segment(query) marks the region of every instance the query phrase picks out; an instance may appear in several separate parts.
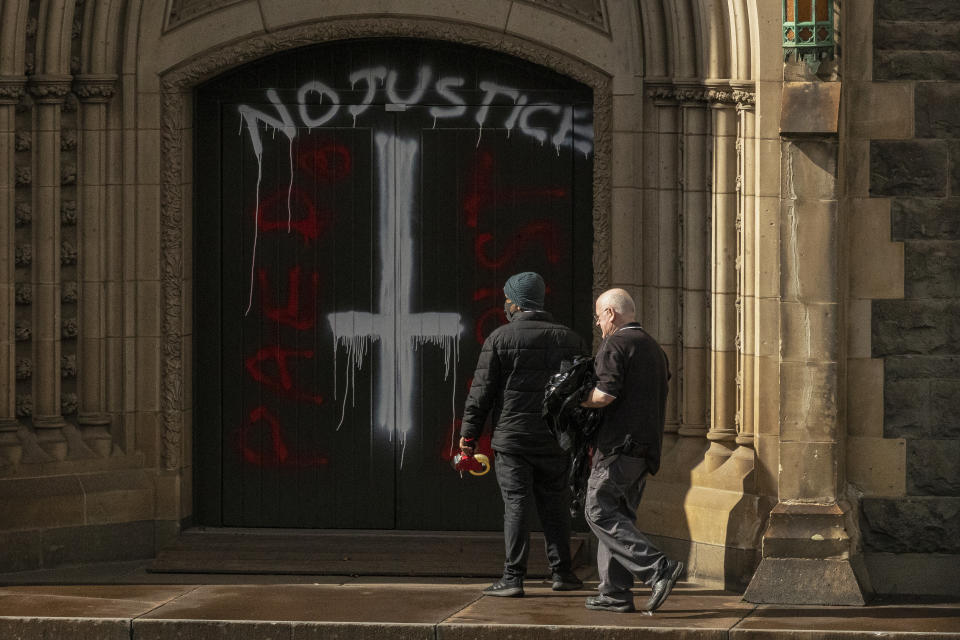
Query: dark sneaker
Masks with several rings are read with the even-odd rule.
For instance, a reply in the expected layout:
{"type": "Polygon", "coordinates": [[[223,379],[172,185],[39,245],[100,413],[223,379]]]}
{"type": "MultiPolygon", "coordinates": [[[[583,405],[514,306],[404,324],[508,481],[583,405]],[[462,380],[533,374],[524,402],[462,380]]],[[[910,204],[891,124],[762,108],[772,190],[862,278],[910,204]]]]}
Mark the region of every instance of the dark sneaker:
{"type": "Polygon", "coordinates": [[[684,568],[684,563],[672,560],[668,560],[664,570],[654,583],[652,589],[651,595],[645,606],[644,610],[650,612],[657,610],[667,598],[678,579],[684,568]]]}
{"type": "Polygon", "coordinates": [[[628,601],[618,600],[602,594],[601,595],[588,597],[585,605],[587,609],[596,610],[609,611],[621,613],[627,613],[636,611],[632,600],[628,601]]]}
{"type": "Polygon", "coordinates": [[[581,589],[583,586],[583,582],[572,572],[564,572],[560,573],[553,573],[552,578],[552,589],[555,591],[571,591],[581,589]]]}
{"type": "Polygon", "coordinates": [[[502,578],[483,590],[483,594],[492,596],[505,597],[522,597],[524,593],[522,581],[513,581],[502,578]]]}

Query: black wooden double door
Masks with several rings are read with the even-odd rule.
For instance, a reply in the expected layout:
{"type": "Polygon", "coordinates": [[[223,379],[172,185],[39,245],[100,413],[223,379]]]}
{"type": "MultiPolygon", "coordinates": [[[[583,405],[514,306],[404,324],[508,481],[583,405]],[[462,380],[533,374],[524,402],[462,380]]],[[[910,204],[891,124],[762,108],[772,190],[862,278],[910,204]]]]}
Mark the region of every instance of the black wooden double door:
{"type": "Polygon", "coordinates": [[[546,70],[504,56],[448,44],[402,40],[371,40],[322,45],[276,56],[221,77],[200,88],[196,96],[194,260],[195,343],[194,430],[197,522],[216,526],[450,530],[500,529],[502,508],[494,475],[461,478],[449,465],[458,440],[459,420],[483,338],[504,321],[502,285],[513,272],[533,270],[545,276],[549,311],[588,338],[591,330],[592,171],[591,94],[585,87],[546,70]]]}

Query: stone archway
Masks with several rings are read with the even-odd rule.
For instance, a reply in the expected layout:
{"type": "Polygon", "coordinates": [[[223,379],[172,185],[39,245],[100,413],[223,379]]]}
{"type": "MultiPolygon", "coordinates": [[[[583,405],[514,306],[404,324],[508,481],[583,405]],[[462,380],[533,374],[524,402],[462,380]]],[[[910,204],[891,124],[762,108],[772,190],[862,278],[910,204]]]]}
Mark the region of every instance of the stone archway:
{"type": "Polygon", "coordinates": [[[600,72],[574,59],[523,40],[507,37],[475,27],[424,20],[379,18],[335,20],[293,28],[242,41],[190,62],[165,74],[162,83],[162,110],[161,151],[164,161],[161,175],[162,283],[164,310],[162,326],[162,377],[161,410],[164,466],[171,471],[180,467],[182,450],[184,357],[182,350],[184,279],[189,278],[183,271],[185,225],[190,223],[190,203],[184,200],[185,186],[191,184],[191,176],[185,175],[183,168],[193,150],[184,133],[190,121],[190,98],[193,87],[227,70],[277,51],[323,42],[363,37],[415,37],[456,42],[499,51],[546,66],[591,87],[594,95],[594,167],[593,190],[594,250],[594,291],[601,291],[610,284],[610,165],[612,116],[610,79],[600,72]]]}

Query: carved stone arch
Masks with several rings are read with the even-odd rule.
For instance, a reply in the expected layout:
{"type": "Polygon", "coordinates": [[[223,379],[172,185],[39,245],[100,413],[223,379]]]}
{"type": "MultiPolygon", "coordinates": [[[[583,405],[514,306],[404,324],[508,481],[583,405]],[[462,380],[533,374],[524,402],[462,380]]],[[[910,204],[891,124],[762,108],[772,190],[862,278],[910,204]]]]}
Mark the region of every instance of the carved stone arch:
{"type": "Polygon", "coordinates": [[[184,201],[185,187],[193,177],[184,174],[185,158],[191,153],[190,136],[183,133],[192,126],[190,115],[192,89],[203,82],[243,64],[283,51],[320,43],[371,37],[407,37],[446,41],[492,50],[544,66],[589,86],[593,91],[594,131],[593,216],[594,240],[593,264],[594,268],[593,288],[596,295],[611,285],[611,223],[612,173],[610,161],[612,146],[612,88],[610,74],[561,51],[485,28],[422,18],[376,18],[336,19],[302,25],[248,38],[217,49],[170,69],[162,74],[161,141],[161,276],[163,301],[162,338],[162,386],[160,395],[164,465],[169,471],[180,467],[182,447],[184,365],[183,342],[184,312],[184,281],[191,276],[183,273],[185,220],[189,222],[190,203],[184,201]]]}

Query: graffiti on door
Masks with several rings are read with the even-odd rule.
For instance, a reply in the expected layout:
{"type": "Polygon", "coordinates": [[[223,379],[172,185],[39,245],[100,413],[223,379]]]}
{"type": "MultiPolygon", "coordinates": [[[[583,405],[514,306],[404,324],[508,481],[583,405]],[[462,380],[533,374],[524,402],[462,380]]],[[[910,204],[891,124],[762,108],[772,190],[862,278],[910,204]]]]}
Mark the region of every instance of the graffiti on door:
{"type": "MultiPolygon", "coordinates": [[[[477,271],[499,274],[521,265],[521,258],[533,251],[552,265],[563,260],[563,229],[551,218],[526,219],[508,238],[498,238],[482,224],[485,215],[503,205],[569,200],[571,195],[566,184],[530,184],[523,175],[513,176],[514,184],[492,184],[498,158],[484,146],[485,136],[514,134],[528,138],[558,157],[563,146],[587,157],[592,150],[592,115],[589,108],[549,102],[506,84],[481,78],[470,92],[465,77],[436,74],[431,65],[403,71],[382,66],[361,67],[347,74],[347,83],[311,79],[281,98],[279,89],[266,89],[261,107],[239,104],[240,134],[249,143],[256,165],[255,203],[253,207],[248,286],[243,317],[257,314],[302,336],[328,335],[333,345],[332,398],[299,383],[297,366],[316,357],[314,349],[284,342],[278,332],[276,344],[264,344],[245,356],[245,376],[282,401],[318,406],[334,401],[339,419],[330,427],[339,430],[356,397],[356,375],[372,358],[376,360],[371,428],[399,437],[401,468],[407,438],[417,423],[415,406],[418,355],[428,344],[440,350],[450,391],[450,426],[444,457],[455,449],[457,373],[462,335],[473,336],[479,344],[494,327],[504,322],[499,288],[481,287],[468,294],[482,309],[469,320],[456,310],[415,309],[414,292],[418,270],[414,209],[422,188],[416,170],[424,152],[419,138],[398,134],[389,119],[364,121],[374,104],[387,104],[387,111],[403,112],[406,107],[423,105],[433,124],[476,130],[474,162],[462,179],[468,187],[458,202],[477,271]],[[310,264],[293,264],[285,273],[260,262],[258,247],[262,234],[283,234],[302,247],[317,247],[339,213],[316,202],[317,185],[330,185],[354,178],[354,162],[349,148],[312,132],[367,124],[372,134],[371,184],[377,195],[373,219],[378,258],[371,265],[377,289],[374,309],[322,310],[321,294],[326,276],[310,264]],[[262,195],[265,155],[286,159],[286,183],[262,195]],[[271,303],[285,286],[285,303],[271,303]],[[309,180],[312,188],[305,188],[299,181],[309,180]]],[[[281,420],[267,403],[252,408],[238,432],[237,444],[246,463],[257,466],[314,467],[329,463],[323,452],[291,452],[281,420]],[[251,446],[254,433],[267,444],[267,451],[251,446]]]]}

